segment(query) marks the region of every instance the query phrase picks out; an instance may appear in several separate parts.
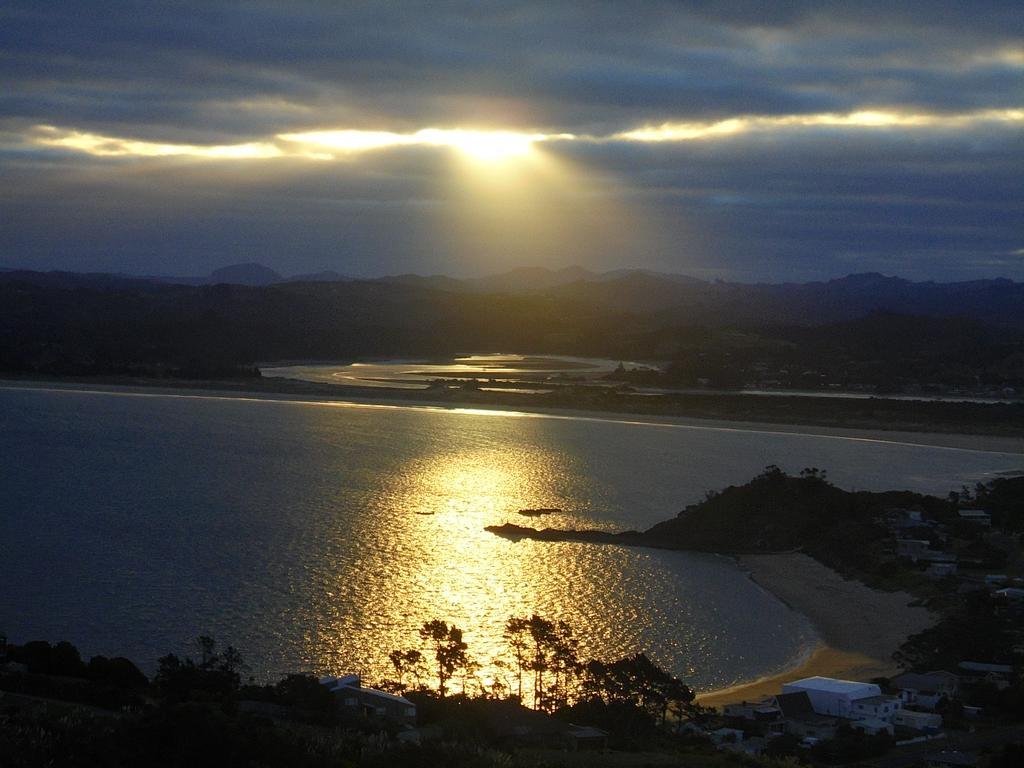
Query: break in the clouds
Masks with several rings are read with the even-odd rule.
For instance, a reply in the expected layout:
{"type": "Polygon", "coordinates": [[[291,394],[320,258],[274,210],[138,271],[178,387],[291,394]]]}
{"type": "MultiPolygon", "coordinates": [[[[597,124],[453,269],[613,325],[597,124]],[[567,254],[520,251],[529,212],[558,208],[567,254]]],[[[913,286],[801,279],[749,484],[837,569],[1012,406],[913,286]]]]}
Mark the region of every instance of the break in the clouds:
{"type": "Polygon", "coordinates": [[[257,260],[288,274],[324,269],[365,275],[401,272],[479,273],[524,264],[642,267],[749,280],[807,279],[871,270],[935,280],[1024,273],[1024,16],[1015,2],[788,2],[554,3],[44,2],[33,0],[0,6],[0,265],[194,275],[231,262],[257,260]]]}

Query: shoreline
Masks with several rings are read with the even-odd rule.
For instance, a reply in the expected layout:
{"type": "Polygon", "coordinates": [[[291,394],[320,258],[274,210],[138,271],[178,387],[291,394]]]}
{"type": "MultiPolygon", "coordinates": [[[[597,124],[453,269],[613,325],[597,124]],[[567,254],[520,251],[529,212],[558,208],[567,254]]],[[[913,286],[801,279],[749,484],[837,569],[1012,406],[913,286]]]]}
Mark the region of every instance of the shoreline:
{"type": "Polygon", "coordinates": [[[794,611],[806,617],[814,627],[820,638],[818,645],[792,667],[760,678],[698,695],[696,700],[707,707],[760,699],[779,692],[784,683],[810,676],[823,676],[865,680],[893,675],[899,669],[890,656],[907,637],[934,624],[936,616],[923,607],[909,605],[916,599],[907,592],[881,592],[854,580],[848,580],[804,553],[744,555],[736,557],[737,564],[748,572],[751,579],[794,611]]]}
{"type": "MultiPolygon", "coordinates": [[[[793,553],[733,556],[735,561],[757,585],[810,621],[821,641],[799,656],[789,668],[758,678],[696,695],[699,703],[712,706],[759,698],[779,692],[783,683],[813,675],[866,679],[891,675],[898,669],[890,656],[908,636],[934,624],[935,617],[926,609],[907,605],[915,599],[907,593],[885,593],[847,579],[805,554],[793,553]]],[[[735,432],[742,431],[776,434],[802,434],[845,440],[927,446],[952,450],[985,451],[1016,455],[1024,454],[1024,439],[982,435],[900,432],[880,432],[794,424],[786,425],[666,416],[644,416],[612,412],[518,406],[514,410],[498,404],[472,404],[393,397],[358,396],[351,393],[289,392],[210,386],[159,386],[155,383],[123,383],[67,381],[33,381],[0,379],[0,389],[56,391],[146,397],[175,397],[334,406],[428,410],[483,415],[605,421],[654,426],[735,432]]],[[[630,542],[610,542],[626,546],[630,542]]]]}
{"type": "Polygon", "coordinates": [[[146,396],[213,398],[344,406],[431,410],[485,415],[599,421],[659,427],[730,432],[812,436],[835,439],[1017,455],[1022,455],[1021,473],[1024,474],[1024,437],[992,434],[833,426],[794,421],[788,422],[754,421],[635,413],[620,411],[535,405],[530,403],[470,402],[411,396],[408,390],[396,390],[387,394],[335,385],[325,392],[323,388],[238,386],[237,382],[90,381],[59,379],[25,379],[0,377],[0,389],[67,391],[104,394],[135,394],[146,396]]]}

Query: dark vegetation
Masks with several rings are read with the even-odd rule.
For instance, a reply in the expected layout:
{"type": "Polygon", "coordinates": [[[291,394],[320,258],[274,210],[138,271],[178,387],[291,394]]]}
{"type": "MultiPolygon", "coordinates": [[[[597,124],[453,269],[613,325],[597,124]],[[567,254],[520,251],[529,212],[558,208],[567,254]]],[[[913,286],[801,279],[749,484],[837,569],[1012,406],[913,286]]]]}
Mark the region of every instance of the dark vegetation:
{"type": "Polygon", "coordinates": [[[417,703],[419,726],[431,735],[416,747],[395,738],[402,726],[391,720],[368,717],[345,706],[312,676],[292,673],[273,685],[242,684],[245,663],[231,646],[220,652],[211,637],[198,638],[199,658],[168,655],[160,659],[157,674],[149,681],[129,660],[95,657],[85,664],[74,645],[36,641],[5,648],[7,665],[0,665],[0,753],[6,766],[69,765],[237,766],[440,765],[464,766],[561,764],[531,756],[525,763],[513,762],[520,746],[545,746],[572,722],[585,721],[607,730],[611,747],[618,749],[702,754],[709,764],[723,764],[702,740],[676,734],[667,719],[702,715],[689,688],[640,654],[608,663],[579,660],[571,628],[535,616],[509,619],[507,633],[519,679],[529,678],[530,697],[516,695],[507,687],[469,689],[474,667],[460,629],[437,619],[420,629],[421,650],[392,653],[399,680],[382,684],[417,703]],[[450,680],[460,679],[459,692],[450,691],[450,680]],[[529,697],[536,712],[520,706],[529,697]],[[411,673],[432,683],[412,682],[411,673]],[[524,727],[534,738],[519,738],[524,727]]]}
{"type": "Polygon", "coordinates": [[[437,357],[468,350],[508,350],[668,361],[664,372],[622,371],[619,378],[628,383],[654,386],[732,388],[743,386],[796,387],[804,389],[858,388],[871,392],[934,392],[956,387],[1020,388],[1024,381],[1024,286],[1007,281],[944,285],[915,284],[868,275],[799,286],[740,286],[630,273],[606,280],[587,279],[533,290],[519,290],[498,280],[474,287],[466,282],[396,279],[240,285],[179,285],[114,276],[0,271],[0,372],[45,375],[121,375],[188,378],[250,376],[255,363],[274,360],[404,356],[437,357]]]}
{"type": "Polygon", "coordinates": [[[1024,478],[1000,478],[978,486],[974,495],[964,499],[958,492],[945,499],[906,491],[846,491],[830,483],[826,471],[808,467],[795,477],[771,465],[748,483],[709,493],[703,501],[689,506],[677,515],[642,532],[569,531],[553,529],[538,530],[514,525],[493,526],[489,530],[504,536],[548,540],[570,539],[735,554],[802,551],[844,574],[880,587],[907,567],[892,554],[894,537],[886,526],[886,512],[895,509],[916,509],[925,517],[967,537],[960,544],[983,555],[982,565],[1003,565],[1006,555],[985,545],[974,528],[964,529],[957,519],[957,509],[966,502],[992,511],[995,526],[1017,537],[1024,531],[1024,478]]]}
{"type": "MultiPolygon", "coordinates": [[[[1003,294],[1021,289],[1012,283],[979,288],[958,304],[953,293],[946,308],[967,307],[981,313],[977,291],[993,300],[1000,312],[977,319],[874,314],[819,327],[807,324],[832,316],[809,314],[796,325],[778,325],[786,313],[771,315],[774,324],[735,315],[723,296],[738,301],[739,293],[722,290],[704,312],[612,300],[611,288],[634,291],[638,276],[603,282],[598,294],[586,283],[538,291],[487,293],[423,281],[338,281],[266,285],[176,285],[111,276],[0,272],[0,376],[227,388],[340,397],[363,396],[519,407],[556,407],[670,416],[865,428],[1024,435],[1024,401],[1001,403],[941,402],[744,395],[726,391],[742,387],[876,393],[960,393],[1017,397],[1024,386],[1024,312],[1010,313],[1003,294]],[[348,387],[261,378],[256,364],[282,360],[345,360],[397,357],[444,359],[461,351],[494,349],[663,361],[662,370],[620,370],[600,385],[560,380],[546,382],[547,394],[481,391],[478,381],[456,381],[422,392],[348,387]],[[688,390],[636,394],[636,387],[688,390]]],[[[847,305],[851,311],[870,305],[868,289],[847,305]]],[[[779,313],[785,305],[775,286],[757,288],[777,298],[779,313]]],[[[908,304],[943,314],[934,301],[908,304]]],[[[817,286],[830,296],[832,283],[817,286]]]]}
{"type": "Polygon", "coordinates": [[[687,507],[676,517],[652,527],[643,535],[673,548],[721,552],[750,553],[801,550],[840,572],[866,576],[879,566],[890,538],[883,522],[885,511],[894,508],[920,508],[940,519],[950,519],[956,515],[956,505],[951,501],[907,491],[874,492],[842,490],[828,481],[826,472],[813,468],[804,469],[798,477],[789,475],[771,465],[764,472],[745,484],[710,493],[704,501],[687,507]]]}

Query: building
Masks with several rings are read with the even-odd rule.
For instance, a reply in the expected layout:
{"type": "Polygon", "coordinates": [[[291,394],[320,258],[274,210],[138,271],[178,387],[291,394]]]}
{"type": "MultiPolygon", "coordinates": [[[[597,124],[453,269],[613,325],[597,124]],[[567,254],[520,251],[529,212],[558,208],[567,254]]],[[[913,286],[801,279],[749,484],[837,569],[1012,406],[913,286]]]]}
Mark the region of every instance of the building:
{"type": "Polygon", "coordinates": [[[962,521],[973,523],[983,527],[991,527],[991,516],[989,513],[979,509],[963,509],[958,511],[958,518],[962,521]]]}
{"type": "Polygon", "coordinates": [[[816,714],[806,691],[791,692],[774,696],[774,702],[784,719],[785,731],[803,739],[809,738],[820,740],[832,739],[838,730],[839,719],[816,714]]]}
{"type": "Polygon", "coordinates": [[[882,733],[893,735],[895,730],[893,723],[874,718],[855,720],[850,723],[851,728],[862,732],[868,735],[876,735],[882,733]]]}
{"type": "Polygon", "coordinates": [[[339,677],[327,676],[320,679],[321,685],[325,685],[338,700],[341,706],[357,711],[367,717],[385,719],[411,726],[416,724],[416,706],[409,699],[382,691],[362,686],[360,676],[355,674],[339,677]]]}
{"type": "Polygon", "coordinates": [[[879,695],[855,699],[851,703],[851,711],[850,718],[856,720],[874,720],[891,724],[895,715],[902,707],[902,702],[899,696],[883,695],[879,695]]]}
{"type": "Polygon", "coordinates": [[[958,571],[958,566],[956,562],[931,562],[926,571],[926,575],[931,579],[936,580],[956,575],[958,571]]]}
{"type": "Polygon", "coordinates": [[[990,682],[1000,689],[1008,688],[1013,672],[1012,665],[995,664],[970,661],[959,662],[960,678],[966,683],[976,684],[990,682]]]}
{"type": "Polygon", "coordinates": [[[960,682],[959,676],[945,671],[935,671],[924,674],[906,673],[894,677],[891,681],[891,685],[899,691],[899,695],[905,705],[911,705],[933,710],[942,699],[954,699],[958,697],[960,682]]]}
{"type": "Polygon", "coordinates": [[[931,712],[920,712],[911,710],[901,709],[896,714],[894,721],[894,725],[914,730],[925,731],[934,731],[939,729],[942,724],[942,719],[941,715],[931,712]]]}
{"type": "Polygon", "coordinates": [[[973,753],[967,753],[954,750],[945,750],[940,752],[933,753],[925,757],[925,764],[930,768],[969,768],[978,764],[978,756],[973,753]]]}
{"type": "MultiPolygon", "coordinates": [[[[810,677],[783,685],[783,694],[806,692],[815,714],[852,719],[867,719],[868,715],[855,713],[853,705],[857,700],[874,699],[882,696],[881,689],[875,684],[821,677],[810,677]]],[[[898,697],[885,697],[891,700],[890,705],[898,701],[898,697]]],[[[873,704],[870,709],[876,709],[873,704]]]]}
{"type": "Polygon", "coordinates": [[[994,591],[992,596],[1003,599],[1009,602],[1019,602],[1024,600],[1024,589],[1015,587],[1007,587],[994,591]]]}
{"type": "Polygon", "coordinates": [[[899,557],[905,557],[910,559],[915,562],[919,559],[923,559],[928,552],[930,552],[931,542],[927,540],[911,539],[897,539],[896,544],[896,555],[899,557]]]}

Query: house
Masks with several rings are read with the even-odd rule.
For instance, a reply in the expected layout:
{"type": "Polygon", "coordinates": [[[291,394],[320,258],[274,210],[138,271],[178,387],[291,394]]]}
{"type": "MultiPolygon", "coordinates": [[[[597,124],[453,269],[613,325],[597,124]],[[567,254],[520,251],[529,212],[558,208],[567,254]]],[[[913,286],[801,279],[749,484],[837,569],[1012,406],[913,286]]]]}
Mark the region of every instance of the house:
{"type": "Polygon", "coordinates": [[[339,677],[327,676],[320,679],[320,684],[326,686],[343,707],[357,711],[368,717],[385,719],[412,726],[416,724],[416,706],[409,699],[382,691],[362,686],[360,676],[355,674],[339,677]]]}
{"type": "Polygon", "coordinates": [[[932,562],[927,569],[925,573],[930,579],[937,580],[951,576],[955,576],[958,570],[958,566],[956,562],[932,562]]]}
{"type": "Polygon", "coordinates": [[[772,697],[764,700],[753,702],[743,702],[723,705],[723,714],[727,717],[741,719],[755,724],[760,731],[770,736],[780,735],[786,732],[784,716],[772,697]]]}
{"type": "MultiPolygon", "coordinates": [[[[920,555],[917,559],[936,564],[936,563],[945,564],[955,564],[958,560],[958,556],[952,553],[934,550],[928,550],[920,555]]],[[[964,565],[968,564],[967,560],[964,565]]]]}
{"type": "Polygon", "coordinates": [[[915,562],[923,557],[926,553],[930,551],[931,544],[929,540],[909,539],[896,539],[896,555],[899,557],[905,557],[910,559],[915,562]]]}
{"type": "Polygon", "coordinates": [[[737,744],[743,741],[744,737],[744,731],[733,728],[724,727],[707,733],[713,744],[720,746],[727,744],[737,744]]]}
{"type": "Polygon", "coordinates": [[[783,694],[806,692],[815,714],[846,718],[855,718],[853,703],[858,700],[881,697],[881,689],[875,684],[821,677],[810,677],[783,685],[783,694]]]}
{"type": "Polygon", "coordinates": [[[855,720],[875,720],[885,723],[891,724],[896,712],[902,708],[902,701],[900,697],[889,695],[878,695],[855,699],[851,703],[851,711],[849,717],[855,720]]]}
{"type": "Polygon", "coordinates": [[[934,527],[934,522],[924,519],[922,511],[910,509],[903,509],[896,508],[887,511],[885,518],[885,522],[890,530],[896,531],[927,527],[934,527]]]}
{"type": "Polygon", "coordinates": [[[965,682],[974,684],[987,682],[992,683],[999,689],[1008,688],[1014,669],[1009,665],[987,663],[968,661],[959,662],[958,667],[961,671],[960,677],[965,682]]]}
{"type": "Polygon", "coordinates": [[[851,728],[862,732],[868,735],[876,735],[881,733],[894,734],[894,726],[891,722],[887,722],[876,718],[867,718],[869,719],[856,720],[850,723],[851,728]]]}
{"type": "Polygon", "coordinates": [[[972,523],[984,527],[991,527],[991,516],[989,513],[979,509],[962,509],[958,511],[958,518],[962,521],[972,523]]]}
{"type": "Polygon", "coordinates": [[[1024,600],[1024,589],[1015,587],[1007,587],[994,591],[992,596],[1014,603],[1024,600]]]}
{"type": "Polygon", "coordinates": [[[943,671],[935,671],[924,674],[905,673],[892,678],[891,684],[899,693],[900,697],[905,705],[912,705],[931,710],[935,708],[942,699],[954,699],[959,695],[960,677],[952,673],[943,671]]]}
{"type": "Polygon", "coordinates": [[[942,716],[936,713],[930,712],[921,712],[905,709],[901,709],[896,714],[893,721],[894,725],[914,730],[923,731],[933,731],[939,729],[942,724],[942,716]]]}
{"type": "Polygon", "coordinates": [[[608,732],[592,726],[585,726],[569,724],[566,734],[570,748],[574,751],[597,750],[603,751],[608,747],[608,732]]]}
{"type": "Polygon", "coordinates": [[[815,712],[810,699],[806,691],[798,691],[774,696],[774,702],[784,719],[785,731],[803,739],[807,738],[821,740],[834,738],[838,729],[838,720],[833,717],[821,716],[815,712]]]}

